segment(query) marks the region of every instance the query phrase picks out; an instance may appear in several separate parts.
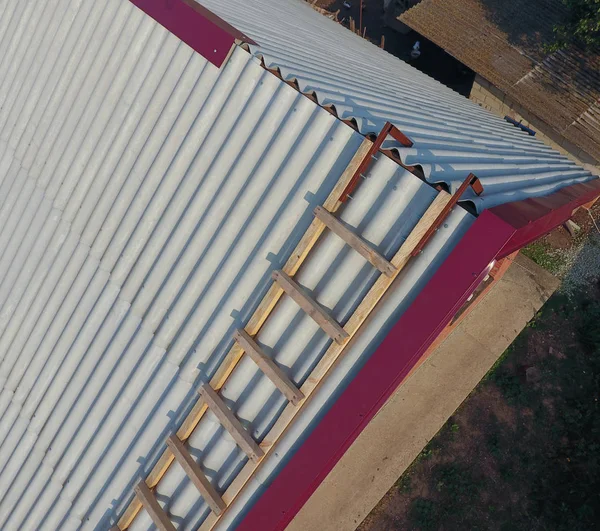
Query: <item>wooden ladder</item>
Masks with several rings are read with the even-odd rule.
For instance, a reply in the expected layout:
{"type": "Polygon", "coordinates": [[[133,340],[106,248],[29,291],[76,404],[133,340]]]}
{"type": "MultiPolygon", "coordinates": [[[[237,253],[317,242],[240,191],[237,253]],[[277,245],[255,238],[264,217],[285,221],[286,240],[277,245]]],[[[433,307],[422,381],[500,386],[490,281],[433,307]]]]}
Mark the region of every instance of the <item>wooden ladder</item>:
{"type": "Polygon", "coordinates": [[[212,530],[223,513],[233,502],[270,452],[311,395],[397,277],[410,261],[426,244],[446,218],[467,187],[472,186],[477,191],[481,188],[478,179],[471,174],[454,195],[441,190],[390,262],[367,242],[339,221],[335,214],[349,197],[388,135],[410,147],[413,143],[389,122],[374,142],[365,139],[324,204],[315,208],[314,219],[283,268],[272,273],[273,283],[246,326],[233,333],[234,344],[211,380],[200,387],[198,400],[176,433],[167,438],[165,450],[148,476],[135,487],[135,496],[113,530],[126,531],[142,508],[146,510],[160,531],[175,531],[174,526],[152,493],[174,461],[181,466],[212,511],[199,529],[212,530]],[[326,229],[334,233],[371,263],[381,274],[344,326],[339,323],[293,279],[310,252],[326,229]],[[258,333],[284,293],[294,300],[322,329],[333,341],[302,386],[298,388],[263,350],[256,340],[258,333]],[[244,354],[248,355],[286,398],[289,403],[260,444],[255,441],[218,394],[244,354]],[[249,459],[227,490],[221,495],[217,492],[187,449],[185,443],[208,410],[213,413],[249,459]]]}

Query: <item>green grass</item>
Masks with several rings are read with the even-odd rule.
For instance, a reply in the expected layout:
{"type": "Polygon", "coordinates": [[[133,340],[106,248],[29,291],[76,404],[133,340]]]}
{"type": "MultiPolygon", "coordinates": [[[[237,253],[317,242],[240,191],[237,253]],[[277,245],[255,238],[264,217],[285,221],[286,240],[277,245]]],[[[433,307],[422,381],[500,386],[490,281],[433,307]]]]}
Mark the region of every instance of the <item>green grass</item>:
{"type": "Polygon", "coordinates": [[[470,470],[455,463],[451,463],[438,466],[433,473],[435,480],[436,490],[454,498],[459,497],[471,498],[476,493],[477,483],[473,478],[470,470]]]}
{"type": "Polygon", "coordinates": [[[404,474],[399,480],[397,483],[397,487],[400,491],[404,493],[408,493],[412,492],[412,488],[411,479],[410,475],[406,474],[404,474]]]}
{"type": "Polygon", "coordinates": [[[418,498],[413,501],[410,510],[409,517],[415,526],[425,531],[433,530],[438,528],[440,520],[440,515],[436,506],[435,502],[424,498],[418,498]]]}
{"type": "Polygon", "coordinates": [[[560,253],[542,240],[533,243],[523,249],[522,253],[543,268],[555,275],[561,274],[566,266],[567,260],[564,255],[560,253]]]}
{"type": "MultiPolygon", "coordinates": [[[[462,428],[467,417],[461,417],[461,408],[429,444],[398,485],[404,495],[410,496],[415,487],[426,479],[429,494],[412,498],[407,515],[409,528],[427,531],[437,529],[484,529],[493,528],[507,530],[549,529],[563,531],[595,529],[600,519],[600,301],[589,301],[586,294],[580,294],[573,303],[556,295],[503,355],[480,386],[494,386],[518,418],[527,419],[509,427],[492,413],[479,426],[477,436],[462,428]],[[543,373],[540,385],[528,383],[524,377],[522,365],[534,334],[538,348],[548,349],[540,338],[550,330],[564,330],[561,347],[562,356],[546,355],[535,359],[535,366],[543,373]],[[477,437],[478,456],[457,453],[452,449],[467,437],[477,437]],[[491,480],[481,468],[482,459],[496,471],[497,477],[491,480]],[[436,460],[427,462],[435,454],[436,460]]],[[[467,424],[471,426],[482,410],[478,408],[467,424]]],[[[468,400],[478,400],[478,394],[474,392],[468,400]]]]}
{"type": "Polygon", "coordinates": [[[583,314],[583,318],[578,330],[581,343],[591,351],[600,351],[600,302],[586,303],[582,306],[583,314]]]}

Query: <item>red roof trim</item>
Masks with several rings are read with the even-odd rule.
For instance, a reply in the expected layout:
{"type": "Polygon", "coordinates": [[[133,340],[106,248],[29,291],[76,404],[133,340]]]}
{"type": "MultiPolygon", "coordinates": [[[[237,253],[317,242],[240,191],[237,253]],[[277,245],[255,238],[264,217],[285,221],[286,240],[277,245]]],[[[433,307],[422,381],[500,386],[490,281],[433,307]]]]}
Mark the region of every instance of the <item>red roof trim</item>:
{"type": "Polygon", "coordinates": [[[230,51],[236,40],[255,44],[252,40],[220,18],[193,0],[129,0],[135,5],[216,66],[220,68],[228,56],[230,51]]]}
{"type": "Polygon", "coordinates": [[[332,407],[237,527],[236,531],[267,531],[284,529],[368,423],[387,400],[490,270],[491,263],[515,232],[514,228],[490,212],[484,212],[475,222],[436,273],[332,407]]]}
{"type": "Polygon", "coordinates": [[[367,362],[299,448],[236,527],[236,531],[267,531],[282,530],[286,527],[357,437],[419,361],[428,348],[488,273],[493,260],[504,257],[521,246],[543,235],[568,219],[575,208],[600,196],[600,180],[565,188],[544,198],[531,199],[497,207],[482,213],[367,362]]]}
{"type": "Polygon", "coordinates": [[[500,254],[500,258],[510,255],[515,251],[540,238],[565,222],[571,217],[575,209],[592,201],[600,195],[600,178],[590,181],[570,186],[544,197],[532,198],[512,203],[505,204],[491,209],[494,214],[508,223],[517,230],[500,254]]]}

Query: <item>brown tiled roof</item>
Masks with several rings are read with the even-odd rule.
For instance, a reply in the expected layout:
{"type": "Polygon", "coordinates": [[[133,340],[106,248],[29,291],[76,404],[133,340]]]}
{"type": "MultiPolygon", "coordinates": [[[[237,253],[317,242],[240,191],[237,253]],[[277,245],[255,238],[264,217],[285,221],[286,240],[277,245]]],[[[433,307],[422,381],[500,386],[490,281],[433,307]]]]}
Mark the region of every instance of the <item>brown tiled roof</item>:
{"type": "Polygon", "coordinates": [[[400,20],[425,37],[438,45],[498,88],[523,107],[545,122],[568,141],[600,162],[600,54],[585,52],[575,47],[549,54],[544,51],[544,45],[552,39],[554,26],[567,16],[560,0],[424,0],[400,16],[400,20]]]}

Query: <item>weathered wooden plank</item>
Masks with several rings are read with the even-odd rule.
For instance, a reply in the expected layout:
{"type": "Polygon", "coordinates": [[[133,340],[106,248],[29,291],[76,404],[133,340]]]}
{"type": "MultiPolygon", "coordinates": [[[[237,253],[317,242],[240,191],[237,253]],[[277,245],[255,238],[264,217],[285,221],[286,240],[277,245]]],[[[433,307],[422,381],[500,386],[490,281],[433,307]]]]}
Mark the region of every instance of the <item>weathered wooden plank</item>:
{"type": "Polygon", "coordinates": [[[227,430],[238,445],[248,456],[251,460],[258,462],[265,454],[229,408],[225,404],[209,384],[205,384],[200,387],[199,392],[202,398],[206,403],[211,411],[216,415],[223,427],[227,430]]]}
{"type": "MultiPolygon", "coordinates": [[[[393,278],[381,275],[377,280],[344,327],[350,338],[354,336],[400,273],[411,259],[411,254],[432,225],[438,220],[452,196],[442,191],[436,197],[423,216],[413,229],[391,262],[397,270],[393,278]]],[[[300,413],[307,400],[314,391],[343,352],[348,342],[342,345],[333,342],[300,389],[306,397],[297,407],[289,403],[260,444],[266,456],[272,450],[277,442],[284,434],[296,415],[300,413]]],[[[223,495],[223,499],[229,507],[261,464],[248,461],[223,495]]],[[[214,515],[210,515],[200,527],[200,531],[208,531],[214,528],[218,520],[214,515]]]]}
{"type": "MultiPolygon", "coordinates": [[[[331,212],[336,212],[342,204],[340,197],[371,148],[373,142],[365,138],[323,205],[325,209],[331,212]]],[[[315,218],[283,267],[283,271],[290,276],[295,275],[299,269],[325,229],[325,225],[315,218]]],[[[283,294],[283,289],[274,282],[253,314],[245,328],[250,336],[255,336],[258,332],[283,294]]],[[[213,389],[220,390],[239,362],[245,351],[235,342],[210,382],[213,389]]],[[[206,404],[199,400],[176,433],[181,440],[187,440],[198,424],[207,410],[206,404]]],[[[151,489],[158,484],[174,460],[172,452],[167,447],[145,481],[151,489]]],[[[118,523],[121,530],[125,531],[131,524],[143,506],[135,496],[118,523]]]]}
{"type": "Polygon", "coordinates": [[[261,347],[251,338],[245,330],[241,329],[234,332],[233,338],[253,360],[261,370],[273,383],[292,404],[296,405],[305,397],[294,383],[289,379],[275,362],[265,354],[261,347]]]}
{"type": "Polygon", "coordinates": [[[274,271],[272,277],[291,298],[333,339],[338,343],[343,344],[348,337],[347,333],[338,322],[337,322],[313,299],[295,282],[286,274],[282,271],[274,271]]]}
{"type": "Polygon", "coordinates": [[[144,509],[146,510],[159,531],[176,531],[170,519],[159,504],[151,490],[147,486],[145,481],[142,481],[133,488],[144,509]]]}
{"type": "Polygon", "coordinates": [[[327,227],[367,260],[382,273],[389,277],[393,276],[395,272],[394,266],[383,256],[366,241],[349,229],[330,213],[320,206],[317,206],[314,211],[316,218],[323,222],[327,227]]]}
{"type": "Polygon", "coordinates": [[[210,482],[183,443],[174,433],[167,440],[167,445],[171,450],[174,455],[177,462],[182,467],[186,474],[198,490],[211,509],[218,517],[226,507],[226,505],[216,490],[210,482]]]}

